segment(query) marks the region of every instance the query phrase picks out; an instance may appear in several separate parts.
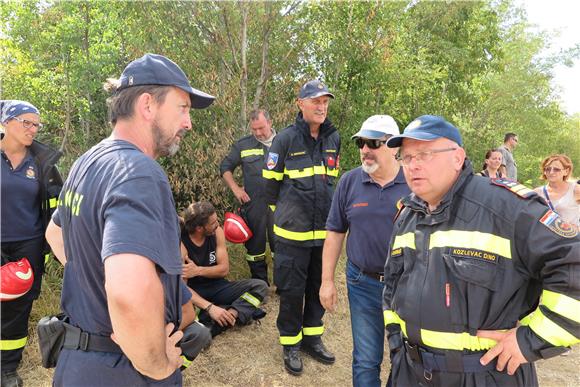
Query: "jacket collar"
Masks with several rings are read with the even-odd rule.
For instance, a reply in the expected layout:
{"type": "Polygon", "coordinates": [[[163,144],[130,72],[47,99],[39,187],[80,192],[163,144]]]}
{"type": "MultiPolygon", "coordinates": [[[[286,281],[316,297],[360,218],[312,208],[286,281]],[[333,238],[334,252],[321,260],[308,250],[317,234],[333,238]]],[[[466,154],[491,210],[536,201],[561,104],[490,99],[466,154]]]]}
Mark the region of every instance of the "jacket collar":
{"type": "MultiPolygon", "coordinates": [[[[302,112],[298,112],[295,123],[296,127],[307,137],[311,137],[310,132],[310,128],[308,124],[303,117],[302,112]]],[[[327,137],[331,134],[337,130],[332,123],[327,117],[320,127],[319,138],[327,137]]]]}

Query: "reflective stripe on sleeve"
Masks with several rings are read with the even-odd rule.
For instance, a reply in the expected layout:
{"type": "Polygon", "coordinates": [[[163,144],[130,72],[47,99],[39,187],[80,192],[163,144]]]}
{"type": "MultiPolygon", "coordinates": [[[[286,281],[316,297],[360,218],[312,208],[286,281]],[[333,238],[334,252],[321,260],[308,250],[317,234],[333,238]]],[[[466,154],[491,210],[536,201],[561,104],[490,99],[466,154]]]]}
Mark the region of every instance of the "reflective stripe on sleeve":
{"type": "Polygon", "coordinates": [[[58,203],[58,198],[50,198],[49,201],[49,208],[56,208],[58,203]]]}
{"type": "Polygon", "coordinates": [[[27,337],[23,337],[23,338],[11,340],[0,340],[0,350],[14,350],[22,348],[24,348],[27,342],[27,337]]]}
{"type": "Polygon", "coordinates": [[[265,260],[265,253],[261,253],[263,254],[253,255],[247,254],[246,256],[246,260],[250,262],[254,262],[263,261],[265,260]]]}
{"type": "Polygon", "coordinates": [[[552,311],[575,322],[580,323],[580,301],[574,299],[566,295],[547,290],[543,290],[541,300],[541,304],[543,305],[552,311]]]}
{"type": "Polygon", "coordinates": [[[283,345],[294,345],[302,341],[302,330],[298,335],[294,336],[280,336],[280,344],[283,345]]]}
{"type": "Polygon", "coordinates": [[[241,156],[241,158],[258,155],[263,155],[264,153],[263,149],[248,149],[246,150],[242,150],[240,154],[241,156]]]}
{"type": "Polygon", "coordinates": [[[522,325],[528,325],[531,330],[543,339],[555,346],[570,346],[579,343],[580,339],[576,337],[552,321],[542,313],[539,308],[521,321],[522,325]]]}
{"type": "Polygon", "coordinates": [[[451,230],[447,231],[437,231],[431,235],[429,249],[440,247],[458,247],[481,250],[497,254],[507,258],[511,259],[511,244],[510,240],[493,234],[474,231],[451,230]]]}
{"type": "Polygon", "coordinates": [[[393,245],[392,250],[399,248],[403,248],[405,247],[413,249],[415,249],[415,238],[413,233],[407,233],[405,234],[396,236],[393,245]]]}
{"type": "Polygon", "coordinates": [[[253,306],[257,308],[261,303],[261,301],[257,298],[251,294],[247,292],[246,292],[240,296],[240,299],[242,299],[247,302],[253,306]]]}
{"type": "Polygon", "coordinates": [[[316,230],[312,231],[298,232],[286,230],[274,224],[273,229],[274,233],[279,236],[289,240],[304,241],[322,239],[326,239],[326,230],[316,230]]]}
{"type": "Polygon", "coordinates": [[[303,328],[303,332],[304,336],[318,336],[323,334],[324,330],[324,326],[320,326],[318,327],[305,327],[303,328]]]}
{"type": "Polygon", "coordinates": [[[284,180],[283,179],[284,175],[282,172],[278,172],[269,170],[262,170],[262,178],[280,181],[284,180]]]}

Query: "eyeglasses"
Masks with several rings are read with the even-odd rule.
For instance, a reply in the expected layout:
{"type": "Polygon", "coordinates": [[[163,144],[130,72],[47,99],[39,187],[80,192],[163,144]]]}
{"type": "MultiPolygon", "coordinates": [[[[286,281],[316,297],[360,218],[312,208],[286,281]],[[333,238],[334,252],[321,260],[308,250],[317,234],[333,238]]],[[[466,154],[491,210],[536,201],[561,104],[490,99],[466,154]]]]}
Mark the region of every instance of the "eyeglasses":
{"type": "Polygon", "coordinates": [[[386,140],[370,139],[365,139],[358,137],[360,138],[356,138],[355,142],[357,147],[361,150],[364,146],[366,144],[368,148],[373,149],[378,149],[381,145],[386,143],[386,140]]]}
{"type": "Polygon", "coordinates": [[[564,170],[556,167],[546,167],[545,169],[544,167],[544,172],[547,173],[552,173],[550,172],[558,173],[564,170]]]}
{"type": "Polygon", "coordinates": [[[21,123],[22,123],[23,127],[27,129],[29,129],[33,126],[40,130],[42,129],[44,125],[40,123],[36,123],[28,120],[16,117],[13,117],[13,119],[21,123]]]}
{"type": "Polygon", "coordinates": [[[396,159],[404,166],[409,166],[414,158],[417,163],[427,162],[433,159],[434,154],[456,150],[456,147],[451,147],[453,148],[437,149],[420,152],[413,155],[405,155],[397,154],[396,159]]]}

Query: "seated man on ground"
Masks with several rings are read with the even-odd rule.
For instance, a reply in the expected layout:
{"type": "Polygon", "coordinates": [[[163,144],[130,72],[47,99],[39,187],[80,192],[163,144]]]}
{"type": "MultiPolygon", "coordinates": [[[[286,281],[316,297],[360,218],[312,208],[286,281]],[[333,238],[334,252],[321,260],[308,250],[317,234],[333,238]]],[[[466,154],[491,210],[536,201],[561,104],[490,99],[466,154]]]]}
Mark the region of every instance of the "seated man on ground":
{"type": "Polygon", "coordinates": [[[187,281],[188,286],[193,290],[192,297],[193,304],[201,309],[199,318],[202,323],[211,328],[212,337],[237,324],[246,325],[252,321],[265,317],[265,313],[259,306],[267,294],[268,286],[263,280],[255,279],[249,279],[234,281],[224,279],[229,272],[229,262],[223,229],[220,227],[215,209],[210,202],[194,202],[183,212],[184,224],[181,236],[181,248],[184,259],[183,276],[187,281]]]}

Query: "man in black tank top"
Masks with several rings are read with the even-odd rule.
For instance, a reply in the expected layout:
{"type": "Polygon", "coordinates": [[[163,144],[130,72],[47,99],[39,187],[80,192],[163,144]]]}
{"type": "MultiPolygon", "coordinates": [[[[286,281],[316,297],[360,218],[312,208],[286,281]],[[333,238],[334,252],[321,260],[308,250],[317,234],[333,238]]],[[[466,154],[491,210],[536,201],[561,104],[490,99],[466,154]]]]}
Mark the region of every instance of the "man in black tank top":
{"type": "Polygon", "coordinates": [[[210,202],[194,202],[183,213],[184,223],[181,235],[181,249],[184,260],[183,269],[183,276],[187,281],[188,286],[194,291],[192,298],[193,303],[202,310],[200,314],[200,322],[210,326],[213,336],[236,324],[247,325],[254,319],[264,318],[265,312],[259,307],[267,293],[268,287],[265,281],[258,279],[248,279],[236,281],[229,281],[225,278],[229,272],[229,262],[223,229],[219,224],[215,209],[210,202]]]}

